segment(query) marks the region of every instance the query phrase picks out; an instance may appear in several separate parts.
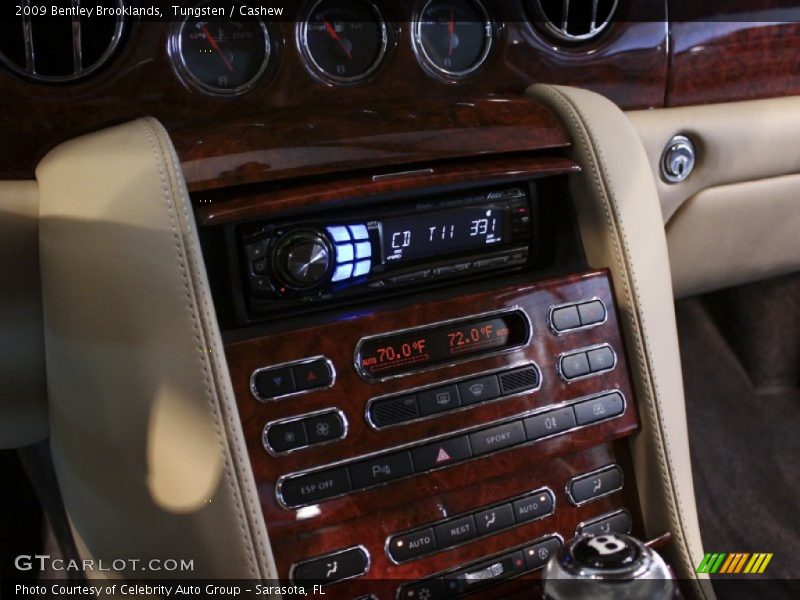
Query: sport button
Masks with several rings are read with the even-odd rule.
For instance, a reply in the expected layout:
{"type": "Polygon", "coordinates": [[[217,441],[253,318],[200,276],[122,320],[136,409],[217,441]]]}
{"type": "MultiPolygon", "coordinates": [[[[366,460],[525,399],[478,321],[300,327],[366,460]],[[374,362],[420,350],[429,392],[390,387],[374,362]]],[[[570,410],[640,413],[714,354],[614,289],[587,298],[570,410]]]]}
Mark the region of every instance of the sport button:
{"type": "Polygon", "coordinates": [[[469,435],[470,443],[475,456],[497,451],[526,441],[524,428],[520,421],[515,421],[506,424],[473,433],[469,435]]]}

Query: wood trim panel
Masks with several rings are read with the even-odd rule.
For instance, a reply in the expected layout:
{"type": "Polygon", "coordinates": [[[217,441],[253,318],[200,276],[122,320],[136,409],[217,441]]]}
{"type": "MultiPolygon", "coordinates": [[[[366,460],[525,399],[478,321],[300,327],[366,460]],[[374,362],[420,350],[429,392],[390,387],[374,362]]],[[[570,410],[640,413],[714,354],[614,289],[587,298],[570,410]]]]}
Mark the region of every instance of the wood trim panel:
{"type": "MultiPolygon", "coordinates": [[[[372,566],[366,580],[418,579],[554,532],[570,538],[579,522],[623,506],[633,514],[635,535],[643,535],[634,478],[625,442],[615,443],[638,429],[636,407],[607,271],[595,271],[539,283],[487,291],[454,300],[422,303],[392,311],[361,315],[321,326],[231,343],[225,349],[253,469],[273,545],[282,550],[276,555],[280,576],[286,577],[292,562],[362,543],[371,553],[372,566]],[[565,434],[325,501],[304,509],[285,510],[275,500],[275,482],[280,475],[346,460],[590,395],[608,389],[619,389],[628,401],[623,416],[565,434]],[[353,368],[353,352],[358,340],[364,336],[510,307],[522,307],[532,320],[533,339],[525,349],[377,383],[366,383],[353,368]],[[542,387],[537,391],[482,404],[461,411],[378,431],[369,428],[363,414],[368,398],[510,366],[533,359],[542,371],[542,387]],[[397,566],[391,564],[382,547],[388,535],[529,492],[546,485],[556,493],[556,516],[513,528],[493,536],[397,566]],[[336,406],[344,412],[350,424],[348,436],[342,441],[277,457],[268,456],[261,444],[261,431],[266,422],[336,406]],[[249,378],[255,368],[321,354],[331,359],[338,373],[334,388],[273,402],[258,403],[249,392],[249,378]],[[556,357],[562,352],[608,342],[617,353],[618,363],[613,371],[569,384],[561,380],[556,371],[556,357]],[[624,490],[576,508],[568,502],[564,489],[568,478],[614,462],[622,466],[626,481],[624,490]],[[547,316],[550,306],[595,297],[601,298],[608,308],[608,320],[601,326],[556,336],[548,327],[547,316]]],[[[355,584],[336,584],[337,595],[355,584]]]]}

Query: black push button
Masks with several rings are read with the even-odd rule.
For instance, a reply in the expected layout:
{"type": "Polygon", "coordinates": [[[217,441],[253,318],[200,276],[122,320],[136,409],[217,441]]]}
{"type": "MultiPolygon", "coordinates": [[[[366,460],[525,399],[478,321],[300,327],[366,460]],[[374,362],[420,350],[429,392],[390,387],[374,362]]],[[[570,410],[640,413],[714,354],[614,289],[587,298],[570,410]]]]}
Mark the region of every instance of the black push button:
{"type": "Polygon", "coordinates": [[[516,576],[525,570],[525,563],[521,550],[462,569],[445,577],[446,588],[450,595],[465,593],[482,587],[493,582],[516,576]]]}
{"type": "Polygon", "coordinates": [[[534,570],[543,567],[554,554],[559,550],[562,545],[561,541],[555,537],[550,538],[523,549],[523,553],[527,570],[534,570]]]}
{"type": "Polygon", "coordinates": [[[392,537],[389,542],[388,549],[391,558],[397,563],[417,558],[435,551],[437,547],[433,529],[429,527],[424,529],[392,537]]]}
{"type": "Polygon", "coordinates": [[[473,457],[467,436],[463,436],[412,449],[412,455],[415,471],[418,473],[441,467],[473,457]]]}
{"type": "Polygon", "coordinates": [[[462,405],[469,405],[494,399],[500,397],[500,389],[497,376],[495,374],[458,383],[458,387],[462,405]]]}
{"type": "Polygon", "coordinates": [[[469,435],[470,444],[472,448],[473,454],[475,456],[498,451],[525,442],[525,433],[523,425],[519,420],[506,424],[473,433],[469,435]]]}
{"type": "Polygon", "coordinates": [[[365,574],[369,567],[369,559],[364,549],[359,547],[349,549],[304,561],[295,565],[290,578],[294,581],[315,581],[325,585],[365,574]]]}
{"type": "Polygon", "coordinates": [[[420,392],[417,395],[417,402],[419,409],[420,416],[426,416],[455,409],[461,406],[457,386],[453,385],[449,385],[420,392]]]}
{"type": "Polygon", "coordinates": [[[606,317],[606,310],[601,300],[596,300],[578,305],[578,310],[580,317],[581,325],[586,326],[603,322],[606,317]]]}
{"type": "Polygon", "coordinates": [[[537,368],[533,366],[524,367],[508,371],[500,374],[499,378],[503,395],[508,395],[535,388],[539,385],[539,373],[537,368]]]}
{"type": "Polygon", "coordinates": [[[316,388],[329,386],[332,382],[333,374],[327,361],[323,359],[318,359],[313,361],[293,366],[292,371],[297,391],[308,390],[316,388]]]}
{"type": "Polygon", "coordinates": [[[574,407],[578,425],[585,425],[615,416],[621,415],[624,410],[624,404],[622,396],[619,392],[614,392],[578,403],[574,407]]]}
{"type": "Polygon", "coordinates": [[[631,516],[625,511],[620,511],[609,515],[606,515],[579,526],[576,530],[576,535],[581,535],[585,534],[592,535],[598,535],[614,533],[626,534],[630,533],[632,526],[631,516]]]}
{"type": "Polygon", "coordinates": [[[576,426],[576,419],[572,407],[566,407],[561,409],[550,411],[527,418],[524,422],[527,438],[530,441],[557,434],[570,429],[576,426]]]}
{"type": "Polygon", "coordinates": [[[545,491],[517,500],[513,504],[513,509],[517,523],[522,523],[544,517],[553,513],[554,509],[554,499],[552,493],[548,491],[545,491]]]}
{"type": "Polygon", "coordinates": [[[331,412],[314,417],[309,418],[305,420],[305,426],[309,442],[309,444],[314,444],[327,442],[339,439],[344,436],[344,423],[339,413],[331,412]]]}
{"type": "Polygon", "coordinates": [[[590,351],[587,353],[590,371],[596,373],[612,369],[615,365],[615,356],[613,351],[609,346],[605,346],[590,351]]]}
{"type": "Polygon", "coordinates": [[[286,423],[276,424],[269,427],[266,434],[266,440],[268,445],[274,452],[278,453],[285,452],[306,446],[308,442],[304,425],[302,420],[286,423]]]}
{"type": "Polygon", "coordinates": [[[476,536],[476,527],[472,516],[468,515],[439,525],[434,528],[437,547],[441,549],[446,547],[453,546],[472,539],[476,536]]]}
{"type": "Polygon", "coordinates": [[[402,587],[398,596],[398,600],[444,600],[447,596],[443,580],[437,578],[409,584],[402,587]]]}
{"type": "Polygon", "coordinates": [[[585,352],[580,352],[576,353],[570,354],[561,357],[560,362],[560,369],[561,373],[565,379],[574,379],[589,374],[590,370],[588,359],[585,352]]]}
{"type": "Polygon", "coordinates": [[[419,416],[415,395],[390,398],[374,402],[370,408],[370,414],[372,421],[376,427],[384,427],[401,423],[418,418],[419,416]]]}
{"type": "Polygon", "coordinates": [[[591,500],[622,489],[623,481],[623,477],[621,469],[616,464],[594,473],[573,478],[569,483],[568,488],[569,492],[568,497],[572,503],[578,506],[591,500]]]}
{"type": "Polygon", "coordinates": [[[281,490],[281,494],[286,505],[290,507],[295,507],[316,502],[342,494],[351,490],[349,475],[345,467],[331,469],[284,480],[281,490]]]}
{"type": "Polygon", "coordinates": [[[352,465],[349,468],[353,489],[360,489],[412,474],[413,470],[409,452],[400,452],[394,454],[378,457],[352,465]]]}
{"type": "Polygon", "coordinates": [[[561,332],[577,328],[581,326],[581,323],[577,306],[569,306],[552,310],[551,323],[555,331],[561,332]]]}
{"type": "Polygon", "coordinates": [[[475,522],[478,535],[484,535],[491,534],[514,525],[515,521],[514,514],[511,504],[506,504],[489,509],[479,512],[474,515],[475,522]]]}
{"type": "Polygon", "coordinates": [[[288,367],[280,367],[271,369],[265,369],[258,372],[255,377],[255,388],[260,399],[269,399],[295,392],[296,389],[291,369],[288,367]]]}

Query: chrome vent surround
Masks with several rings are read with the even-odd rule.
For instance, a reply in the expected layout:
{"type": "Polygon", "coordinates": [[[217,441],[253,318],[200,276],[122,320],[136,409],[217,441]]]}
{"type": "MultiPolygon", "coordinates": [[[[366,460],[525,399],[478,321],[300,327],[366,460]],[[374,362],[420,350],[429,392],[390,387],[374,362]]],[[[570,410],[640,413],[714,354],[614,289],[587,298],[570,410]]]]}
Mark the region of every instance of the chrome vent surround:
{"type": "MultiPolygon", "coordinates": [[[[125,19],[120,16],[82,18],[78,16],[54,17],[32,13],[28,15],[0,21],[0,64],[9,71],[26,79],[46,83],[63,83],[76,81],[91,75],[107,63],[119,46],[125,30],[125,19]]],[[[78,9],[82,5],[94,7],[101,6],[122,13],[125,5],[124,0],[72,0],[72,7],[78,9]]],[[[22,0],[23,9],[34,11],[36,6],[31,0],[22,0]]]]}
{"type": "Polygon", "coordinates": [[[597,38],[611,23],[618,7],[618,0],[531,0],[535,13],[535,21],[546,33],[560,41],[570,43],[586,42],[597,38]]]}

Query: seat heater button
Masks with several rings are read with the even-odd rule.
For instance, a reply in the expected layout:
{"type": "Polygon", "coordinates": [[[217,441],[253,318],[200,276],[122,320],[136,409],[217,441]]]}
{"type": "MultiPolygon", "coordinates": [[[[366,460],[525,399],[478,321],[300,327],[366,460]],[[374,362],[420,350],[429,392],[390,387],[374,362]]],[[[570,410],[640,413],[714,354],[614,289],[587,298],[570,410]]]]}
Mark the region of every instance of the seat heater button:
{"type": "Polygon", "coordinates": [[[476,513],[474,516],[478,535],[486,535],[513,526],[515,522],[513,509],[509,503],[476,513]]]}
{"type": "Polygon", "coordinates": [[[520,421],[515,421],[506,424],[470,434],[469,438],[474,456],[479,456],[486,453],[495,452],[508,447],[526,442],[524,427],[520,421]]]}
{"type": "Polygon", "coordinates": [[[523,549],[523,553],[525,560],[527,570],[534,570],[543,567],[547,562],[562,546],[562,542],[557,537],[553,537],[523,549]]]}
{"type": "Polygon", "coordinates": [[[414,473],[409,452],[399,452],[389,455],[375,458],[358,463],[349,467],[353,489],[360,489],[402,477],[414,473]]]}
{"type": "Polygon", "coordinates": [[[387,547],[391,558],[397,562],[401,562],[413,559],[434,552],[437,548],[433,530],[431,527],[405,534],[394,536],[391,537],[387,547]]]}
{"type": "Polygon", "coordinates": [[[604,304],[599,299],[578,305],[578,310],[580,317],[581,326],[586,326],[602,322],[606,319],[606,312],[604,304]]]}
{"type": "Polygon", "coordinates": [[[614,392],[578,403],[574,407],[578,425],[585,425],[589,424],[623,414],[624,408],[624,404],[622,396],[619,392],[614,392]]]}
{"type": "Polygon", "coordinates": [[[340,415],[335,412],[331,412],[318,416],[309,418],[305,420],[305,425],[310,445],[337,440],[344,436],[344,423],[340,415]]]}
{"type": "Polygon", "coordinates": [[[516,522],[521,523],[538,519],[553,513],[554,509],[554,499],[552,493],[548,491],[543,491],[531,496],[520,499],[513,502],[513,506],[516,522]]]}
{"type": "Polygon", "coordinates": [[[580,526],[576,530],[576,535],[581,535],[585,534],[592,535],[599,535],[613,533],[627,534],[631,532],[632,524],[630,515],[625,511],[620,511],[612,514],[602,516],[580,526]]]}
{"type": "Polygon", "coordinates": [[[615,366],[615,356],[613,351],[610,347],[607,346],[592,350],[587,353],[590,370],[593,373],[610,370],[615,366]]]}
{"type": "Polygon", "coordinates": [[[524,422],[527,438],[530,441],[557,434],[570,429],[576,426],[576,419],[572,407],[566,407],[561,409],[550,411],[527,418],[524,422]]]}
{"type": "Polygon", "coordinates": [[[412,455],[415,472],[420,473],[433,469],[449,465],[472,457],[472,453],[470,447],[468,439],[465,435],[457,438],[450,439],[416,448],[412,450],[412,455]]]}
{"type": "Polygon", "coordinates": [[[494,399],[500,397],[500,390],[497,375],[491,375],[459,383],[458,387],[462,405],[469,405],[494,399]]]}
{"type": "Polygon", "coordinates": [[[563,377],[569,380],[589,374],[590,370],[588,359],[585,352],[579,352],[577,353],[569,354],[561,357],[560,362],[560,369],[563,377]]]}
{"type": "Polygon", "coordinates": [[[623,477],[621,469],[616,464],[595,473],[573,478],[569,483],[569,499],[575,505],[580,505],[594,499],[622,489],[623,481],[623,477]]]}
{"type": "Polygon", "coordinates": [[[419,408],[420,416],[427,416],[442,412],[453,410],[461,406],[458,389],[456,385],[451,385],[423,391],[417,393],[417,401],[419,408]]]}
{"type": "Polygon", "coordinates": [[[476,534],[475,524],[472,515],[453,520],[439,525],[434,528],[437,547],[441,549],[459,544],[474,538],[476,534]]]}
{"type": "Polygon", "coordinates": [[[349,475],[345,466],[288,479],[283,482],[281,493],[285,504],[290,507],[295,507],[316,502],[342,494],[351,490],[349,475]]]}
{"type": "Polygon", "coordinates": [[[578,310],[577,306],[570,306],[568,307],[564,307],[553,310],[551,323],[553,327],[557,332],[561,332],[577,328],[581,326],[578,310]]]}
{"type": "Polygon", "coordinates": [[[360,546],[334,553],[327,554],[319,557],[301,562],[294,567],[291,580],[296,581],[317,581],[325,585],[365,574],[369,567],[369,559],[365,551],[360,546]]]}
{"type": "Polygon", "coordinates": [[[292,422],[272,425],[267,429],[266,436],[266,440],[268,445],[274,452],[278,453],[285,452],[306,446],[308,442],[303,421],[298,420],[292,422]]]}

